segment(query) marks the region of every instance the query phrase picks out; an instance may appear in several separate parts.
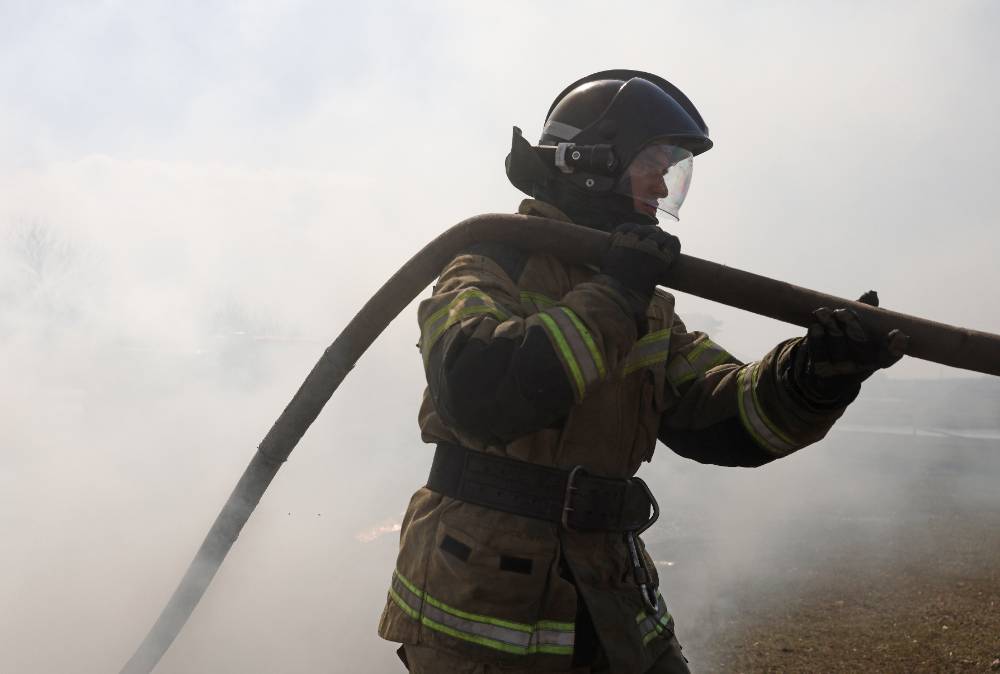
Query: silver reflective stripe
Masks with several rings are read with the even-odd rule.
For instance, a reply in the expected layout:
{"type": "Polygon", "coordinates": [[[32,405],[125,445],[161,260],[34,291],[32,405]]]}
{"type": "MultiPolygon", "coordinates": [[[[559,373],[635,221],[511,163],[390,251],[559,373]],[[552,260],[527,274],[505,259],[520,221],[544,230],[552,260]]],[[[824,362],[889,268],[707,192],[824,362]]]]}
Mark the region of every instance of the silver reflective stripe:
{"type": "Polygon", "coordinates": [[[697,374],[687,360],[683,355],[677,355],[668,363],[667,370],[667,379],[673,388],[677,389],[681,384],[696,378],[697,374]]]}
{"type": "Polygon", "coordinates": [[[566,141],[569,141],[579,133],[581,129],[568,124],[552,120],[547,122],[543,128],[542,135],[550,135],[566,141]]]}
{"type": "Polygon", "coordinates": [[[466,612],[449,606],[422,591],[396,571],[393,576],[390,592],[390,597],[409,617],[436,631],[489,648],[515,654],[527,654],[539,652],[555,654],[572,654],[575,638],[575,627],[573,623],[563,623],[551,621],[540,621],[532,625],[513,622],[466,612]]]}
{"type": "Polygon", "coordinates": [[[706,337],[698,342],[696,346],[686,353],[677,355],[669,364],[667,374],[668,380],[674,388],[699,377],[709,370],[730,360],[732,356],[723,348],[706,337]]]}
{"type": "Polygon", "coordinates": [[[527,306],[533,312],[541,311],[557,304],[556,300],[548,297],[541,293],[530,291],[521,291],[520,296],[521,302],[527,306]]]}
{"type": "Polygon", "coordinates": [[[460,322],[467,317],[479,314],[488,314],[502,321],[508,319],[508,313],[500,308],[492,298],[476,288],[467,288],[445,306],[435,312],[424,321],[421,331],[421,349],[425,362],[429,357],[432,348],[436,342],[447,329],[460,322]]]}
{"type": "Polygon", "coordinates": [[[737,376],[738,402],[740,417],[744,426],[757,443],[763,448],[773,454],[783,456],[799,449],[802,445],[795,443],[779,430],[777,426],[766,416],[757,397],[756,388],[761,366],[758,361],[743,368],[737,376]]]}
{"type": "Polygon", "coordinates": [[[558,353],[568,369],[578,402],[583,399],[588,388],[605,378],[606,370],[602,356],[593,338],[581,320],[567,307],[557,306],[535,314],[550,336],[558,353]]]}
{"type": "Polygon", "coordinates": [[[420,610],[423,599],[423,594],[416,594],[405,584],[402,581],[396,573],[393,574],[391,587],[408,606],[408,607],[417,612],[420,610]]]}
{"type": "Polygon", "coordinates": [[[639,630],[642,635],[642,640],[644,645],[658,636],[666,633],[666,627],[671,618],[662,595],[657,590],[658,606],[656,615],[651,615],[642,610],[636,617],[636,621],[639,630]]]}
{"type": "Polygon", "coordinates": [[[655,638],[666,633],[666,626],[669,621],[669,614],[657,620],[650,618],[639,626],[642,632],[642,640],[644,645],[648,643],[655,638]]]}
{"type": "Polygon", "coordinates": [[[575,641],[575,631],[564,631],[544,629],[538,629],[535,633],[537,643],[541,645],[548,644],[559,646],[573,648],[575,641]]]}
{"type": "Polygon", "coordinates": [[[586,329],[580,321],[575,320],[571,310],[564,307],[555,307],[547,313],[555,320],[570,346],[583,374],[583,378],[588,387],[597,382],[601,379],[600,367],[587,343],[588,339],[592,340],[586,329]]]}
{"type": "Polygon", "coordinates": [[[532,639],[532,633],[525,633],[499,627],[493,625],[469,621],[450,614],[429,604],[423,607],[423,615],[438,624],[446,626],[470,635],[484,637],[511,646],[526,649],[530,646],[532,639]]]}
{"type": "Polygon", "coordinates": [[[629,353],[624,365],[624,374],[629,374],[634,371],[666,360],[669,353],[670,337],[671,333],[669,329],[664,329],[649,334],[640,339],[629,353]]]}
{"type": "Polygon", "coordinates": [[[723,348],[706,337],[697,347],[687,354],[687,358],[695,370],[703,373],[731,358],[730,354],[723,348]]]}

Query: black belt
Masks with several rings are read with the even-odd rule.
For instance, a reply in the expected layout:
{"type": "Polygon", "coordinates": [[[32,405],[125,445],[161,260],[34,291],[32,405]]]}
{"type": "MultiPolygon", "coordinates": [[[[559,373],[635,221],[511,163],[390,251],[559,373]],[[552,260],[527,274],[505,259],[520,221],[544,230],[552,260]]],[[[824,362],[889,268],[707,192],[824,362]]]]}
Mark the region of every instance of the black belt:
{"type": "Polygon", "coordinates": [[[647,485],[640,478],[622,479],[604,478],[587,473],[581,466],[564,470],[479,452],[456,445],[442,443],[437,446],[427,485],[431,490],[462,501],[509,513],[558,523],[571,530],[642,532],[658,518],[659,508],[647,485]]]}

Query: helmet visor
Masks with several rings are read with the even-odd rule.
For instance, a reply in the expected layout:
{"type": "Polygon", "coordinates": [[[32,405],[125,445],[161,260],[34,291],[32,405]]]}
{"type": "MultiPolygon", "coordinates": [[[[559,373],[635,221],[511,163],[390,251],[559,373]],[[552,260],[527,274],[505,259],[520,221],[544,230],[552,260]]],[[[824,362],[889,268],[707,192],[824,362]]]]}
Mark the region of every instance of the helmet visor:
{"type": "Polygon", "coordinates": [[[658,210],[664,213],[679,221],[678,212],[686,196],[691,181],[693,165],[693,152],[679,146],[662,143],[654,143],[647,146],[637,155],[623,172],[616,187],[615,191],[632,199],[634,211],[655,218],[658,210]]]}

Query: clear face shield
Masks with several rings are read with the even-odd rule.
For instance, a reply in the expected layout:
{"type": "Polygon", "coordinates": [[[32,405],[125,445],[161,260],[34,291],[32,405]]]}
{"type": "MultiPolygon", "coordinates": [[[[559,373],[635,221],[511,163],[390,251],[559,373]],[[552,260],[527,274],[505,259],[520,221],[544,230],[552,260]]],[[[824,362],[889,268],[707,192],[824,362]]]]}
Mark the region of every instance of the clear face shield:
{"type": "Polygon", "coordinates": [[[693,165],[693,156],[691,151],[681,147],[664,143],[654,143],[647,146],[637,155],[623,172],[615,191],[632,199],[634,211],[656,218],[658,210],[664,213],[679,221],[678,212],[686,196],[691,181],[693,165]]]}

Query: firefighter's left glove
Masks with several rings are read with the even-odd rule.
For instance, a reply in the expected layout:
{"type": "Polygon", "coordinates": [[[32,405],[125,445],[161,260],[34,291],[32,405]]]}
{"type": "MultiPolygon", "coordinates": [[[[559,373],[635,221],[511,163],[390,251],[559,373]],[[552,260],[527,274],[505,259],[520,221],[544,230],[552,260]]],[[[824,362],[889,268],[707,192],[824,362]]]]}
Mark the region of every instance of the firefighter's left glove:
{"type": "Polygon", "coordinates": [[[626,223],[617,227],[612,233],[609,245],[601,258],[601,272],[614,278],[634,292],[651,298],[657,283],[665,278],[667,272],[680,252],[680,240],[656,226],[626,223]]]}
{"type": "MultiPolygon", "coordinates": [[[[877,370],[891,366],[905,355],[910,337],[896,329],[880,335],[867,327],[857,313],[850,309],[836,309],[820,308],[813,312],[814,319],[798,349],[793,367],[795,379],[801,391],[813,402],[835,404],[849,402],[857,394],[861,383],[877,370]]],[[[877,294],[869,290],[858,301],[878,307],[877,294]]]]}

